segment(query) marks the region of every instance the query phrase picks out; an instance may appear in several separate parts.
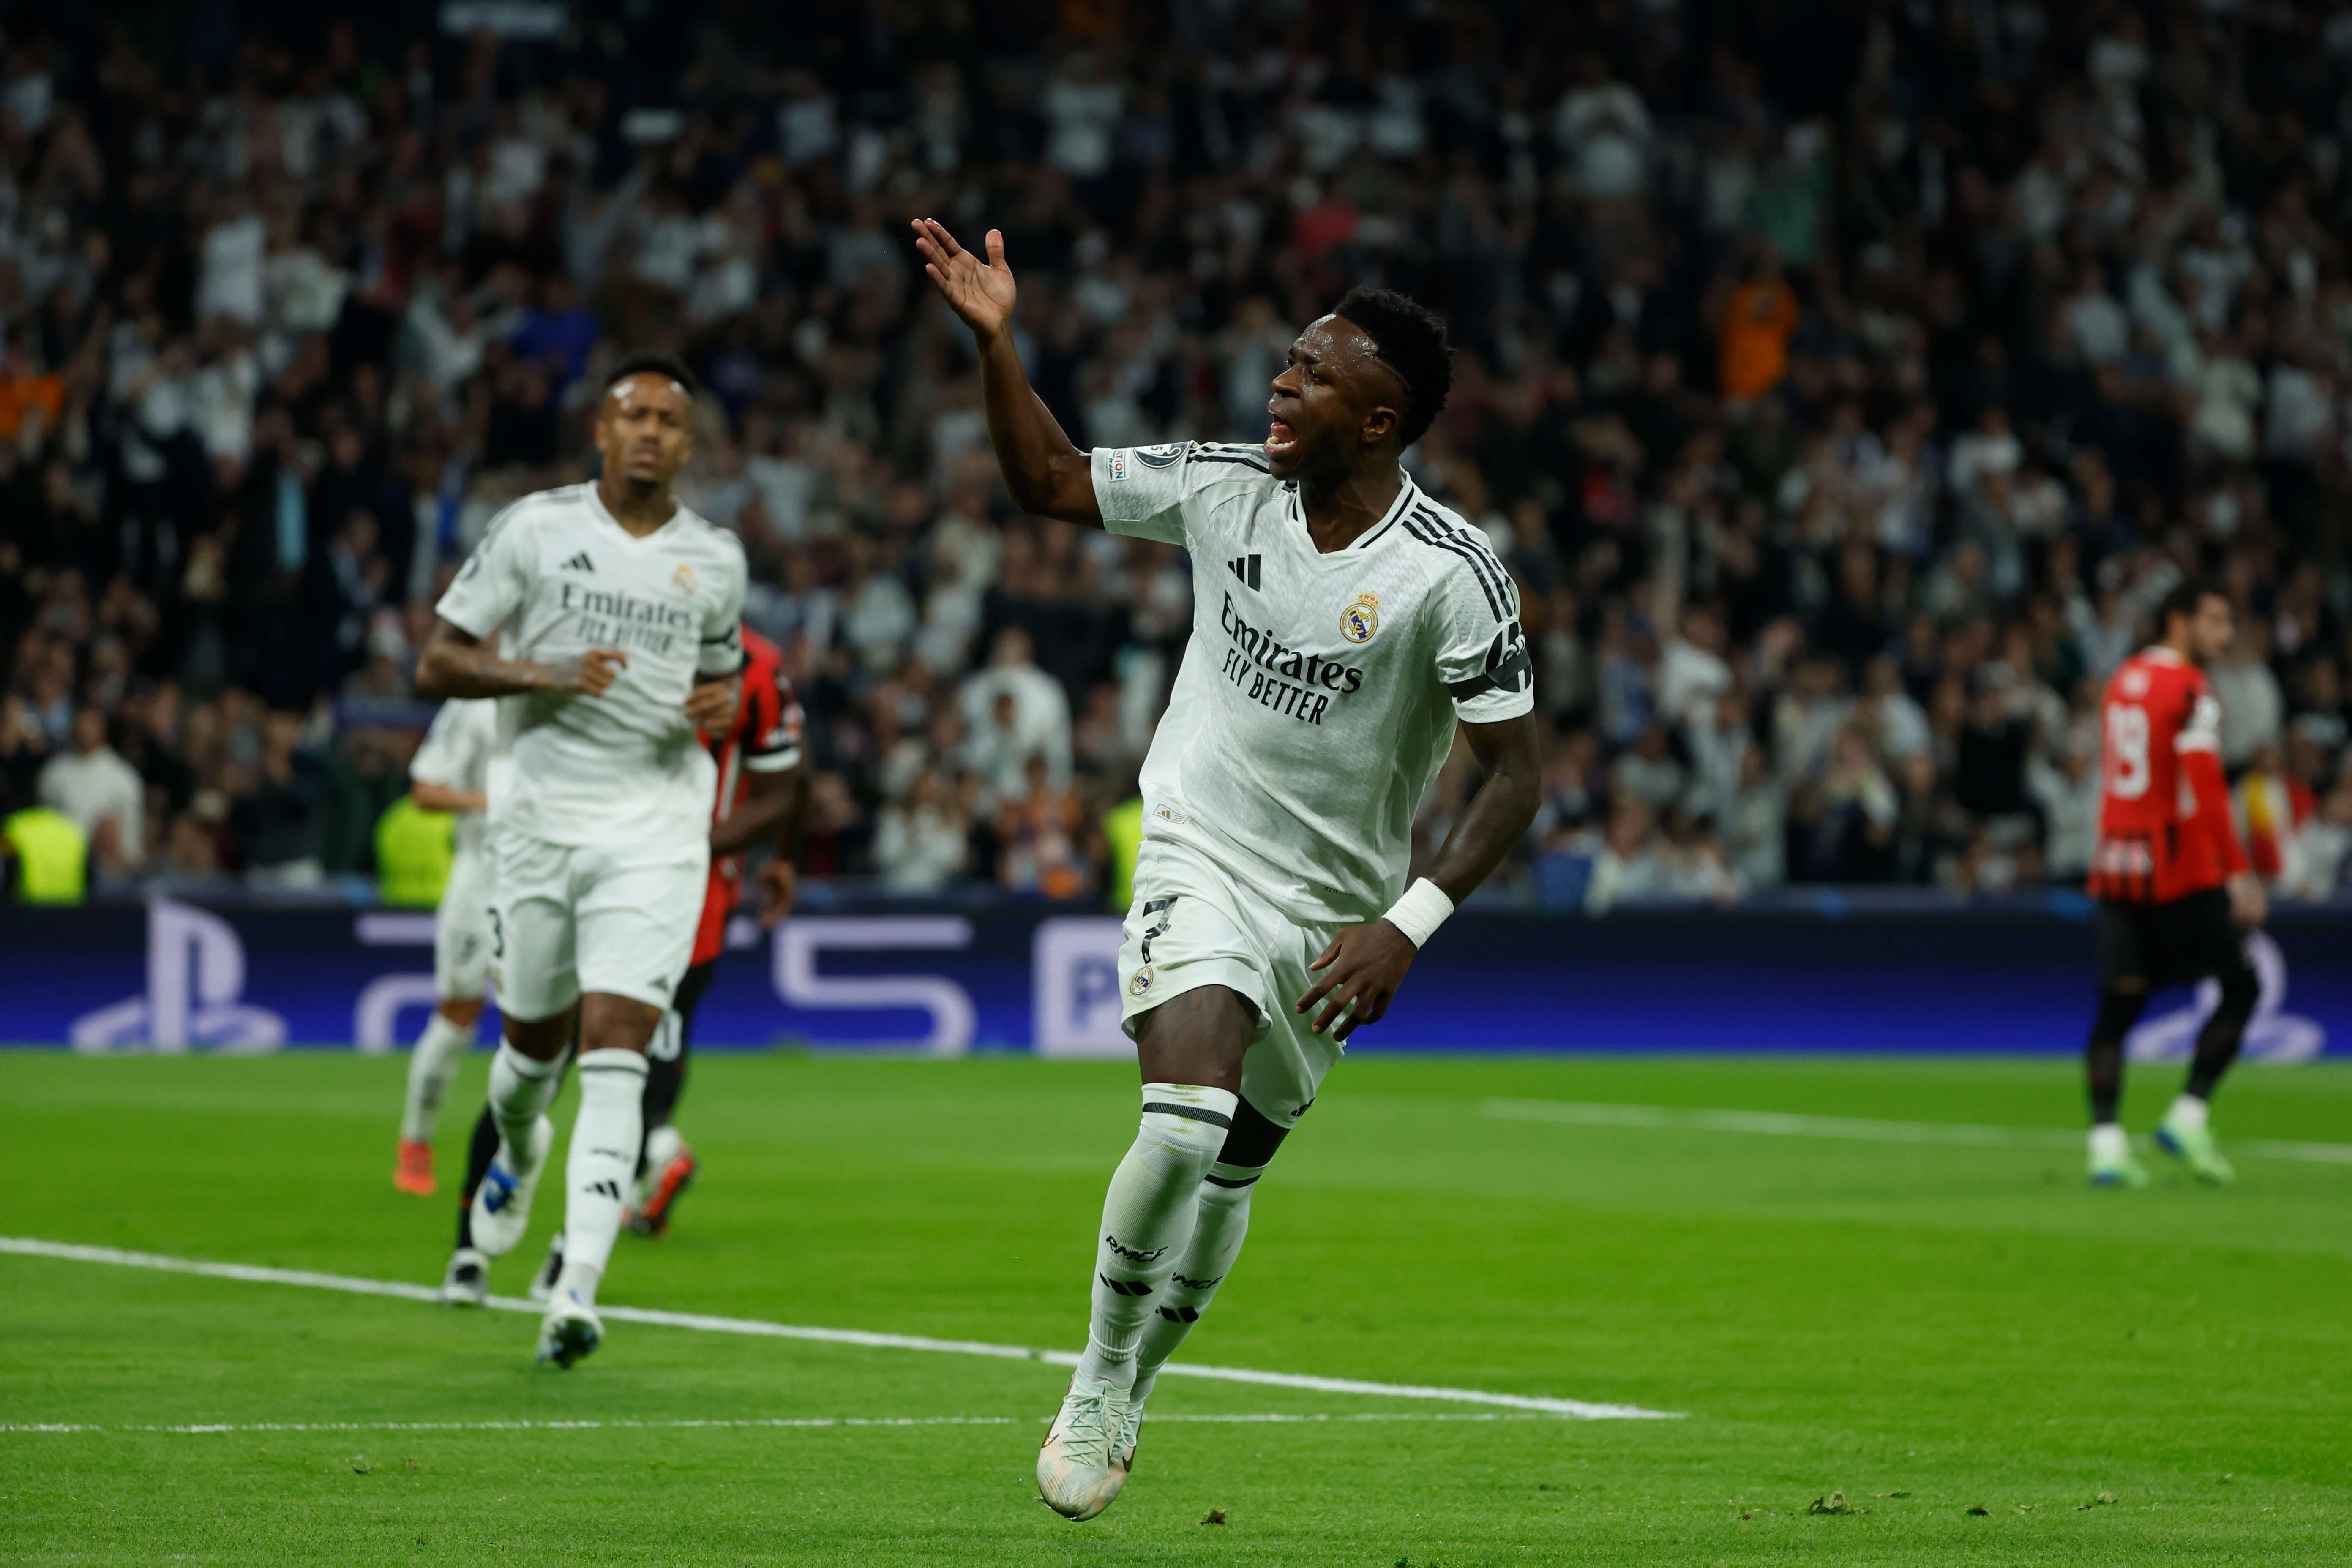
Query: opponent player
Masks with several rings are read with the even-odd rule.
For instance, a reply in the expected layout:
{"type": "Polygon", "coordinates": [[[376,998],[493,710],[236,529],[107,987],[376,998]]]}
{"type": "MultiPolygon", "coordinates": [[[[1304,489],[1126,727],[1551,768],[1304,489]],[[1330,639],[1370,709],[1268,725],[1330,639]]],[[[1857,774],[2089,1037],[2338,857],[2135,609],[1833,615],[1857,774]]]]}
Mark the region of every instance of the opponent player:
{"type": "MultiPolygon", "coordinates": [[[[771,928],[789,913],[795,895],[794,861],[806,808],[805,773],[801,769],[803,719],[777,646],[746,628],[743,635],[746,659],[740,711],[704,738],[717,765],[719,784],[710,832],[711,870],[689,968],[648,1048],[648,1071],[642,1102],[645,1136],[635,1195],[623,1224],[640,1236],[666,1235],[678,1201],[697,1174],[699,1164],[671,1121],[686,1079],[695,1015],[725,944],[726,928],[743,894],[745,850],[770,837],[774,849],[757,872],[761,925],[771,928]]],[[[498,1150],[497,1124],[486,1106],[475,1128],[458,1218],[457,1242],[445,1276],[443,1300],[452,1305],[481,1305],[488,1296],[488,1258],[473,1234],[473,1203],[498,1150]]],[[[548,1300],[562,1276],[566,1238],[557,1234],[530,1289],[532,1299],[548,1300]]]]}
{"type": "Polygon", "coordinates": [[[1476,530],[1426,498],[1398,463],[1444,404],[1451,358],[1437,318],[1401,295],[1358,289],[1300,335],[1272,387],[1266,443],[1076,451],[1026,383],[1010,330],[1016,289],[994,230],[984,264],[932,221],[914,225],[929,276],[976,338],[992,439],[1012,499],[1027,512],[1184,545],[1194,563],[1193,637],[1144,767],[1145,829],[1121,957],[1125,1017],[1144,1079],[1139,1134],[1111,1179],[1097,1247],[1088,1343],[1037,1461],[1043,1499],[1073,1520],[1097,1515],[1124,1486],[1151,1381],[1226,1278],[1242,1242],[1253,1187],[1354,1029],[1381,1017],[1419,947],[1526,832],[1538,801],[1538,749],[1530,668],[1513,584],[1476,530]],[[1487,777],[1421,879],[1405,888],[1412,814],[1448,752],[1457,721],[1487,777]]]}
{"type": "Polygon", "coordinates": [[[566,1261],[538,1336],[538,1359],[566,1367],[597,1348],[604,1330],[593,1306],[640,1153],[646,1048],[686,971],[709,870],[708,817],[717,779],[688,708],[698,688],[722,687],[715,711],[732,712],[741,655],[739,622],[748,577],[740,542],[674,500],[670,484],[691,451],[692,374],[667,355],[636,354],[617,363],[604,385],[594,428],[600,479],[526,497],[500,514],[438,605],[439,619],[420,662],[418,690],[430,697],[501,697],[501,729],[511,735],[509,783],[494,798],[500,999],[506,1037],[492,1064],[489,1101],[501,1143],[474,1206],[475,1237],[492,1253],[510,1249],[528,1224],[530,1200],[553,1138],[546,1115],[577,1025],[581,1101],[567,1163],[566,1261]],[[494,654],[481,639],[504,626],[508,646],[494,654]]]}
{"type": "Polygon", "coordinates": [[[2141,1186],[2147,1181],[2117,1120],[2126,1037],[2157,987],[2213,976],[2221,983],[2220,1003],[2199,1033],[2186,1083],[2156,1130],[2157,1142],[2207,1183],[2225,1184],[2234,1175],[2209,1130],[2209,1105],[2214,1088],[2237,1053],[2258,997],[2258,980],[2245,952],[2244,933],[2265,919],[2265,897],[2237,837],[2218,748],[2220,707],[2201,670],[2229,647],[2234,629],[2229,599],[2209,584],[2190,582],[2168,593],[2158,613],[2161,640],[2119,666],[2104,696],[2102,830],[2088,884],[2097,904],[2095,934],[2101,997],[2085,1051],[2091,1116],[2087,1171],[2095,1184],[2141,1186]]]}
{"type": "Polygon", "coordinates": [[[411,763],[412,798],[423,809],[452,813],[457,817],[453,859],[436,917],[434,949],[436,1005],[412,1052],[394,1180],[401,1191],[429,1196],[436,1190],[432,1141],[441,1100],[472,1045],[483,1005],[492,956],[491,869],[485,839],[488,767],[499,744],[496,703],[488,701],[452,701],[440,707],[411,763]]]}
{"type": "Polygon", "coordinates": [[[636,1234],[656,1237],[667,1233],[677,1204],[698,1171],[698,1163],[672,1121],[686,1081],[696,1007],[709,988],[731,916],[742,899],[747,849],[768,838],[773,847],[757,872],[761,926],[771,928],[788,915],[795,897],[795,862],[809,799],[802,752],[803,716],[777,646],[747,628],[742,634],[746,658],[741,706],[734,722],[708,742],[717,765],[719,784],[710,833],[711,873],[689,966],[674,1006],[651,1047],[643,1115],[646,1130],[637,1194],[624,1221],[636,1234]]]}

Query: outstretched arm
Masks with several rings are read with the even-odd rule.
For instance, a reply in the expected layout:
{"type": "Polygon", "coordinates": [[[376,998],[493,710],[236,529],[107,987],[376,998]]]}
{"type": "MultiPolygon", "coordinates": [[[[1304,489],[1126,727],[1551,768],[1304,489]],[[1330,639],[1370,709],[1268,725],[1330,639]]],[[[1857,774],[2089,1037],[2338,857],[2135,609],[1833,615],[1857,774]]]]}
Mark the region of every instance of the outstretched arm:
{"type": "MultiPolygon", "coordinates": [[[[1452,827],[1427,877],[1456,906],[1488,878],[1526,832],[1539,803],[1540,745],[1537,721],[1532,712],[1489,723],[1464,723],[1461,730],[1473,753],[1486,771],[1486,781],[1452,827]]],[[[1418,950],[1412,939],[1385,917],[1370,923],[1342,929],[1311,966],[1322,975],[1296,1003],[1295,1011],[1305,1015],[1322,1004],[1312,1027],[1343,1041],[1353,1029],[1382,1017],[1418,950]]]]}
{"type": "Polygon", "coordinates": [[[932,219],[916,219],[912,224],[927,273],[944,300],[972,331],[980,362],[989,431],[1006,488],[1016,506],[1031,514],[1096,527],[1104,525],[1094,489],[1089,455],[1076,448],[1028,383],[1010,331],[1017,288],[1004,259],[1002,232],[991,228],[984,237],[988,259],[984,264],[932,219]]]}
{"type": "Polygon", "coordinates": [[[443,617],[437,620],[420,658],[416,677],[418,695],[431,699],[467,699],[499,697],[541,690],[599,696],[610,687],[627,660],[625,654],[616,649],[590,649],[583,655],[549,663],[502,659],[479,638],[443,617]]]}

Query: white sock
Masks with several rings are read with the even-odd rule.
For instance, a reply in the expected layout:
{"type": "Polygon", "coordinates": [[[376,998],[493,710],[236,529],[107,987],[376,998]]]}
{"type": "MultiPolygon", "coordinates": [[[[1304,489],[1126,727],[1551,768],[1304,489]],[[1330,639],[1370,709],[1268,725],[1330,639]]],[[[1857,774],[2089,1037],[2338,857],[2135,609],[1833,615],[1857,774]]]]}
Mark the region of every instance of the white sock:
{"type": "Polygon", "coordinates": [[[1144,1325],[1192,1237],[1201,1184],[1229,1131],[1238,1098],[1231,1092],[1201,1086],[1153,1083],[1142,1086],[1143,1110],[1138,1137],[1112,1176],[1098,1237],[1088,1343],[1078,1366],[1079,1375],[1126,1389],[1134,1380],[1138,1343],[1144,1325]]]}
{"type": "Polygon", "coordinates": [[[501,1137],[500,1155],[508,1169],[522,1175],[520,1162],[528,1158],[532,1127],[554,1099],[561,1084],[562,1057],[548,1062],[534,1061],[503,1041],[493,1058],[488,1103],[501,1137]]]}
{"type": "Polygon", "coordinates": [[[2210,1119],[2210,1105],[2208,1101],[2184,1092],[2176,1097],[2165,1117],[2166,1121],[2190,1131],[2201,1131],[2208,1126],[2210,1119]]]}
{"type": "Polygon", "coordinates": [[[475,1038],[475,1026],[457,1025],[437,1011],[433,1014],[412,1051],[400,1136],[405,1142],[429,1142],[434,1136],[440,1103],[475,1038]]]}
{"type": "Polygon", "coordinates": [[[1251,1196],[1265,1167],[1233,1166],[1221,1162],[1212,1164],[1199,1189],[1195,1225],[1191,1240],[1145,1325],[1139,1343],[1131,1400],[1147,1398],[1160,1367],[1171,1358],[1227,1278],[1246,1235],[1251,1196]]]}
{"type": "Polygon", "coordinates": [[[624,1048],[605,1048],[583,1052],[578,1063],[581,1099],[568,1152],[564,1266],[557,1285],[558,1294],[569,1291],[583,1304],[591,1305],[616,1238],[643,1136],[642,1098],[647,1068],[643,1053],[624,1048]]]}
{"type": "Polygon", "coordinates": [[[2095,1123],[2090,1131],[2090,1152],[2095,1157],[2109,1161],[2119,1161],[2127,1157],[2129,1152],[2128,1141],[2121,1125],[2114,1122],[2095,1123]]]}

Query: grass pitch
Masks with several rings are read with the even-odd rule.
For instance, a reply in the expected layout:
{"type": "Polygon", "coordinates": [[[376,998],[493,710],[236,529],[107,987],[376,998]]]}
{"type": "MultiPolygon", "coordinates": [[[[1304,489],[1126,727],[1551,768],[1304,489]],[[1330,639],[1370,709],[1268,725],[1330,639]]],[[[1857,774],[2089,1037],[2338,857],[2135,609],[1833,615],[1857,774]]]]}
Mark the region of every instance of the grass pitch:
{"type": "MultiPolygon", "coordinates": [[[[1056,1564],[1956,1563],[2343,1563],[2352,1531],[2352,1164],[2243,1157],[2236,1189],[2198,1190],[2165,1164],[2146,1193],[2085,1191],[2072,1138],[1976,1144],[1527,1121],[1495,1099],[1717,1109],[2074,1131],[2079,1099],[2071,1063],[1701,1060],[1451,1061],[1365,1058],[1345,1064],[1258,1194],[1248,1250],[1186,1354],[1214,1364],[1608,1402],[1689,1413],[1674,1421],[1574,1421],[1448,1404],[1167,1379],[1153,1415],[1333,1416],[1323,1421],[1147,1421],[1135,1480],[1103,1520],[1073,1527],[1033,1500],[1032,1457],[1066,1373],[1039,1363],[778,1341],[615,1322],[603,1352],[569,1374],[533,1367],[530,1317],[19,1256],[0,1256],[0,1561],[76,1563],[1056,1564]],[[910,1421],[920,1425],[678,1426],[775,1418],[910,1421]]],[[[1101,1189],[1135,1122],[1131,1068],[1003,1059],[943,1064],[711,1056],[698,1061],[681,1120],[706,1167],[668,1239],[621,1238],[606,1301],[815,1325],[1076,1349],[1101,1189]]],[[[97,1059],[0,1052],[0,1127],[15,1179],[10,1235],[383,1279],[437,1282],[453,1204],[400,1196],[388,1182],[404,1060],[333,1056],[97,1059]]],[[[2223,1142],[2346,1138],[2352,1069],[2241,1072],[2220,1100],[2223,1142]]],[[[444,1121],[442,1178],[452,1188],[487,1058],[478,1054],[444,1121]]],[[[551,1184],[530,1241],[498,1268],[495,1289],[518,1295],[562,1205],[551,1184]]],[[[2128,1121],[2145,1128],[2176,1083],[2173,1068],[2136,1072],[2128,1121]]]]}

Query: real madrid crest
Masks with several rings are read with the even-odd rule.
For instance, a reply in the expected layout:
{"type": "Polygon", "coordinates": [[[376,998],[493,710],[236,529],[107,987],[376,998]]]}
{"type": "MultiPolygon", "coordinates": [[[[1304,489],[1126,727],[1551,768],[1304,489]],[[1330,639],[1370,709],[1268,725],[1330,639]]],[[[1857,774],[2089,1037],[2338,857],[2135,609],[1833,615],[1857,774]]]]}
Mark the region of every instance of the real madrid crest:
{"type": "Polygon", "coordinates": [[[697,576],[690,564],[681,563],[677,567],[673,576],[673,587],[683,595],[691,595],[696,589],[697,576]]]}
{"type": "Polygon", "coordinates": [[[1356,602],[1344,609],[1341,619],[1341,635],[1349,642],[1359,644],[1369,642],[1376,634],[1379,624],[1378,609],[1380,603],[1379,595],[1371,591],[1358,595],[1356,602]]]}
{"type": "Polygon", "coordinates": [[[1131,994],[1141,996],[1149,991],[1153,976],[1152,966],[1149,963],[1145,963],[1138,969],[1130,979],[1129,987],[1131,994]]]}

